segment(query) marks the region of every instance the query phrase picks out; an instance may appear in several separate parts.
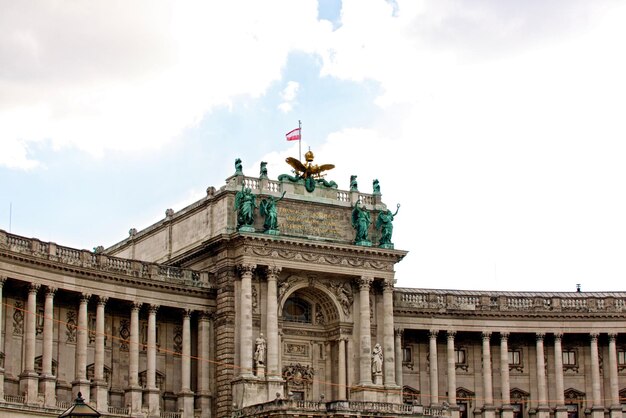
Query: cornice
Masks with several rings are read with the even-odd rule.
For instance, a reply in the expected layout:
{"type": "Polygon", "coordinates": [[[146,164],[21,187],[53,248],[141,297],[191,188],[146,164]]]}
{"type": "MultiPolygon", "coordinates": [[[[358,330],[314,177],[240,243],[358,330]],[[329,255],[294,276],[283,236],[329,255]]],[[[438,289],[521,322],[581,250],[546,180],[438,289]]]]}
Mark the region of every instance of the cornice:
{"type": "Polygon", "coordinates": [[[617,319],[622,320],[626,319],[626,312],[570,312],[566,311],[556,312],[534,312],[512,311],[501,311],[497,310],[487,311],[443,310],[435,311],[431,310],[409,309],[403,308],[397,309],[394,309],[394,318],[399,318],[403,316],[409,316],[414,318],[418,315],[431,319],[457,317],[465,319],[470,318],[511,319],[540,319],[557,320],[561,321],[566,319],[571,320],[588,320],[617,319]]]}
{"type": "Polygon", "coordinates": [[[156,289],[160,291],[164,290],[187,294],[200,295],[209,295],[215,292],[215,288],[203,287],[197,287],[153,279],[136,277],[116,272],[66,263],[62,261],[57,261],[31,255],[0,249],[0,260],[5,259],[11,264],[19,263],[23,265],[29,265],[42,270],[45,269],[56,272],[70,273],[77,276],[96,281],[113,283],[124,285],[130,285],[134,287],[156,289]]]}

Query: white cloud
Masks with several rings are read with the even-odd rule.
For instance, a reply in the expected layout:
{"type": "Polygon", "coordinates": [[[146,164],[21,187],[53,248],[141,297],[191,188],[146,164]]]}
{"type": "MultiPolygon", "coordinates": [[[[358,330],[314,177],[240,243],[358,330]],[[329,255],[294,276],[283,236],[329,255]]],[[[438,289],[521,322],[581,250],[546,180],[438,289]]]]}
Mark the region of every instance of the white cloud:
{"type": "Polygon", "coordinates": [[[280,95],[283,100],[283,102],[279,104],[278,108],[285,113],[290,112],[293,108],[300,85],[298,82],[293,81],[289,81],[286,86],[280,94],[280,95]]]}
{"type": "Polygon", "coordinates": [[[26,144],[47,139],[56,147],[72,146],[99,156],[106,150],[136,150],[157,147],[181,134],[182,130],[197,123],[214,106],[227,104],[235,97],[242,95],[257,97],[273,82],[281,78],[280,71],[289,52],[295,49],[311,50],[315,39],[324,38],[324,32],[330,30],[328,23],[316,21],[316,1],[297,2],[277,0],[272,2],[234,1],[218,3],[196,2],[116,2],[66,3],[60,8],[56,2],[3,2],[0,20],[0,62],[7,63],[0,71],[0,140],[3,145],[10,143],[23,158],[14,160],[14,166],[31,167],[26,144]]]}

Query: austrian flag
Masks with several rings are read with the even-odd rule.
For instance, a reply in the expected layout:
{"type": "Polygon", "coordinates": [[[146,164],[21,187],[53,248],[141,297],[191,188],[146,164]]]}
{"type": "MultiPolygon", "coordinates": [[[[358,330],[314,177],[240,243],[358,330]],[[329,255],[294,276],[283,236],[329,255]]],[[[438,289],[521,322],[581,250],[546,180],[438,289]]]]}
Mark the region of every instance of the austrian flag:
{"type": "Polygon", "coordinates": [[[286,137],[287,141],[291,141],[300,140],[301,138],[301,128],[296,128],[286,134],[286,137]]]}

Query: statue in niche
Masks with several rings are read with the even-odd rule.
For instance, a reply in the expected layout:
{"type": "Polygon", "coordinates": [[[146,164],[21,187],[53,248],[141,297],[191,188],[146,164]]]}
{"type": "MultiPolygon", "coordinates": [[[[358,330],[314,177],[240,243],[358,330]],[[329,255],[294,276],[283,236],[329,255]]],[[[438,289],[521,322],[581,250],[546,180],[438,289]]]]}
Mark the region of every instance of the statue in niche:
{"type": "Polygon", "coordinates": [[[350,182],[350,191],[358,191],[357,175],[351,175],[350,182]]]}
{"type": "Polygon", "coordinates": [[[260,164],[260,178],[267,178],[268,176],[267,166],[267,162],[262,161],[260,164]]]}
{"type": "Polygon", "coordinates": [[[365,206],[360,206],[360,201],[357,202],[352,211],[352,227],[356,230],[355,243],[368,243],[368,230],[371,223],[370,214],[367,210],[365,206]]]}
{"type": "Polygon", "coordinates": [[[269,196],[261,201],[260,206],[260,211],[261,215],[265,217],[264,226],[264,231],[274,231],[278,230],[277,213],[277,209],[276,204],[284,198],[286,192],[283,192],[282,196],[277,199],[273,196],[269,196]]]}
{"type": "Polygon", "coordinates": [[[378,342],[374,347],[372,351],[372,372],[374,376],[382,374],[383,356],[383,351],[381,346],[378,342]]]}
{"type": "Polygon", "coordinates": [[[257,368],[260,366],[265,366],[266,341],[262,334],[262,332],[256,340],[255,345],[255,351],[254,356],[255,364],[257,368]]]}
{"type": "Polygon", "coordinates": [[[388,209],[385,211],[380,211],[377,218],[376,225],[376,229],[380,229],[381,233],[379,244],[382,246],[388,245],[392,245],[391,239],[393,231],[393,225],[392,223],[399,210],[400,204],[397,204],[397,209],[395,213],[393,213],[388,209]]]}
{"type": "Polygon", "coordinates": [[[255,197],[250,188],[246,188],[242,184],[242,190],[237,193],[235,197],[235,211],[237,211],[237,227],[251,227],[254,221],[254,210],[257,206],[256,205],[255,197]]]}
{"type": "Polygon", "coordinates": [[[380,186],[379,181],[378,179],[374,179],[373,182],[373,194],[380,194],[380,186]]]}
{"type": "Polygon", "coordinates": [[[242,161],[240,158],[236,158],[235,163],[235,176],[239,176],[243,175],[242,166],[242,161]]]}

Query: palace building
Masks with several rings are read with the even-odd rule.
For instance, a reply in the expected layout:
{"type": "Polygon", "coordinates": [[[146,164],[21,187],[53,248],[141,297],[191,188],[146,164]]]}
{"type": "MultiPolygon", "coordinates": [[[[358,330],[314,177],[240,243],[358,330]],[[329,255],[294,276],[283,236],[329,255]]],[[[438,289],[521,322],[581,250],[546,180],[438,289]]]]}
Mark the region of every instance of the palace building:
{"type": "Polygon", "coordinates": [[[163,220],[141,230],[131,229],[128,237],[107,249],[81,250],[0,231],[0,417],[56,417],[72,405],[80,391],[85,401],[105,417],[223,418],[238,417],[390,417],[447,416],[458,418],[621,418],[626,396],[626,293],[596,293],[500,292],[396,288],[393,268],[408,252],[394,248],[392,234],[393,213],[383,202],[377,180],[371,193],[361,192],[355,176],[348,191],[339,190],[319,173],[329,167],[313,165],[311,153],[305,163],[290,161],[296,172],[270,181],[263,163],[258,177],[244,176],[239,163],[222,188],[209,187],[204,198],[179,211],[167,210],[163,220]]]}

